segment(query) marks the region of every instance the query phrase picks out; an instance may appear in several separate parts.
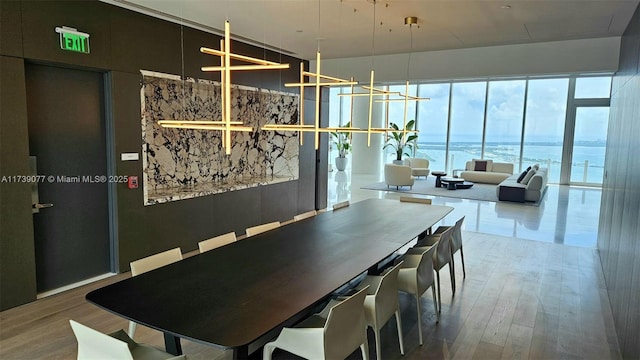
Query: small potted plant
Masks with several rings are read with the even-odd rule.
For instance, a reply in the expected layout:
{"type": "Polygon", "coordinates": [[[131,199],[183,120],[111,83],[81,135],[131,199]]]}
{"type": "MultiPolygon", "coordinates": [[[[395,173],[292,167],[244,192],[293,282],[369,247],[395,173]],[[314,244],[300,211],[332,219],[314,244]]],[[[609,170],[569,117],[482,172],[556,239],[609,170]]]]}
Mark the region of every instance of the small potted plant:
{"type": "Polygon", "coordinates": [[[393,148],[396,154],[396,160],[393,161],[394,164],[403,164],[402,158],[404,155],[411,156],[410,151],[413,151],[414,142],[418,137],[413,128],[416,120],[411,120],[405,125],[404,131],[400,129],[398,125],[394,123],[390,123],[390,127],[397,131],[391,132],[386,144],[384,145],[383,149],[389,147],[393,148]]]}
{"type": "MultiPolygon", "coordinates": [[[[347,164],[347,160],[346,155],[350,152],[352,148],[350,142],[349,132],[334,131],[330,133],[332,135],[333,141],[336,145],[338,152],[338,156],[335,160],[337,171],[344,171],[347,164]]],[[[343,127],[350,127],[350,122],[349,122],[343,127]]]]}

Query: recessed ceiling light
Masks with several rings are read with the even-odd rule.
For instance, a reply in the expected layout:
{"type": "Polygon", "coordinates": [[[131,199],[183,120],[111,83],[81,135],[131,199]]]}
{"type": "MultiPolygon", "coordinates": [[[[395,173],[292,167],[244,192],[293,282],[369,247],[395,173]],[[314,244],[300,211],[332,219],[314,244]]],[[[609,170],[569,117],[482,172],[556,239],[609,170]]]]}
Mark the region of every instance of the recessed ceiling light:
{"type": "Polygon", "coordinates": [[[501,8],[504,9],[511,9],[511,5],[502,5],[501,8]]]}

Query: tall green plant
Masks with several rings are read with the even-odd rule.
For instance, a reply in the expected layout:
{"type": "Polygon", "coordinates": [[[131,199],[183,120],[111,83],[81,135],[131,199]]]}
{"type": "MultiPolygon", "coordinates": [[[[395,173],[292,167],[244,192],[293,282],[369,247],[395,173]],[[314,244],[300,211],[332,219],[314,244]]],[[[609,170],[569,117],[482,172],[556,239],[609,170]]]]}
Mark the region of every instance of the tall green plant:
{"type": "MultiPolygon", "coordinates": [[[[334,131],[330,133],[333,137],[333,141],[336,145],[339,155],[339,157],[344,158],[351,149],[352,148],[350,142],[349,132],[334,131]]],[[[346,127],[351,127],[350,122],[349,122],[343,126],[346,127]]]]}
{"type": "Polygon", "coordinates": [[[411,152],[413,150],[414,142],[418,137],[413,128],[415,124],[415,120],[410,120],[406,125],[403,132],[398,125],[394,123],[390,123],[391,128],[397,131],[390,132],[391,135],[387,141],[383,148],[392,147],[396,153],[396,160],[401,161],[403,155],[411,156],[410,150],[411,152]]]}

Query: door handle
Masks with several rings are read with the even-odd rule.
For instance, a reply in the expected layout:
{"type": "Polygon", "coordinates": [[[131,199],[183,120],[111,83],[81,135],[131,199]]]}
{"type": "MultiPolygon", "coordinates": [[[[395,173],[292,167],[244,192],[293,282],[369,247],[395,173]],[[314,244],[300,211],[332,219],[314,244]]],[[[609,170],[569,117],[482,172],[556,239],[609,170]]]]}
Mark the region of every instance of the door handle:
{"type": "Polygon", "coordinates": [[[36,204],[32,204],[32,208],[35,209],[40,209],[53,207],[53,204],[51,203],[39,204],[41,203],[34,203],[36,204]]]}

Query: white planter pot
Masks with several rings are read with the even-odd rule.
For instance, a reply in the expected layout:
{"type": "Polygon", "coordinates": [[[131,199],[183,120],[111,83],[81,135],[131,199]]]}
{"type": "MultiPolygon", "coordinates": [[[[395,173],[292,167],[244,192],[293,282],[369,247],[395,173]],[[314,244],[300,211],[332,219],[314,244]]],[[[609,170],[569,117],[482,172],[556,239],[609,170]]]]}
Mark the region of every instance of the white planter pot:
{"type": "Polygon", "coordinates": [[[393,160],[393,164],[400,165],[404,165],[404,160],[393,160]]]}
{"type": "Polygon", "coordinates": [[[346,157],[336,157],[335,160],[335,164],[338,171],[344,171],[346,168],[348,160],[346,157]]]}

